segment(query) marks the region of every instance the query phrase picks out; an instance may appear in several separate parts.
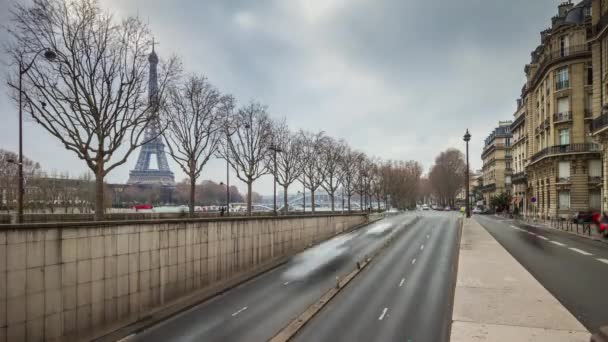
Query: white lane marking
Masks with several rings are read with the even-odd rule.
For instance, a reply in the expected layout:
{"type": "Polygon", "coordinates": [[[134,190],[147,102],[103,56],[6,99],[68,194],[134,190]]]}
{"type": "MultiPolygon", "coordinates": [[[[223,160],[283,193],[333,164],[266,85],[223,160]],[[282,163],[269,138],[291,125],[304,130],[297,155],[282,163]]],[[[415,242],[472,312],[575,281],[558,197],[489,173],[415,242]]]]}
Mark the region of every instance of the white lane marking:
{"type": "Polygon", "coordinates": [[[286,285],[285,286],[289,284],[289,281],[286,282],[282,285],[286,285]]]}
{"type": "Polygon", "coordinates": [[[538,238],[548,241],[549,239],[546,237],[541,235],[537,235],[538,238]]]}
{"type": "Polygon", "coordinates": [[[426,239],[429,239],[429,235],[428,236],[427,234],[426,239]]]}
{"type": "Polygon", "coordinates": [[[387,308],[384,308],[381,314],[378,319],[379,320],[383,320],[383,319],[387,312],[387,308]]]}
{"type": "Polygon", "coordinates": [[[603,263],[608,264],[608,259],[598,258],[597,259],[597,260],[603,263]]]}
{"type": "Polygon", "coordinates": [[[402,278],[399,284],[399,287],[402,287],[404,283],[405,279],[406,278],[402,278]]]}
{"type": "Polygon", "coordinates": [[[512,225],[510,227],[513,229],[520,230],[522,229],[516,226],[512,225]]]}
{"type": "Polygon", "coordinates": [[[551,243],[552,243],[559,246],[566,246],[566,245],[560,242],[556,241],[551,241],[551,243]]]}
{"type": "Polygon", "coordinates": [[[575,248],[568,248],[571,250],[581,254],[589,256],[589,255],[593,255],[590,253],[586,252],[586,251],[575,248]]]}
{"type": "Polygon", "coordinates": [[[417,259],[413,259],[412,262],[412,264],[415,264],[416,260],[417,259]]]}
{"type": "Polygon", "coordinates": [[[423,250],[424,249],[424,245],[421,245],[420,250],[423,250]]]}
{"type": "Polygon", "coordinates": [[[240,309],[232,314],[232,317],[235,317],[236,316],[247,309],[247,307],[244,307],[240,309]]]}

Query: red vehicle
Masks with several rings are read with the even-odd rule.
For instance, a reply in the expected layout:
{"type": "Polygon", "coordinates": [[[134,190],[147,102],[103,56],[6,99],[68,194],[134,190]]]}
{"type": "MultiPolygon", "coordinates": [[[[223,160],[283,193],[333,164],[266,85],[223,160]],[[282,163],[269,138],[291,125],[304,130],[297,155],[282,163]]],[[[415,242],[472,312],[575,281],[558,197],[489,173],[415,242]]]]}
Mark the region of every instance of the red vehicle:
{"type": "Polygon", "coordinates": [[[148,209],[152,209],[152,206],[149,204],[141,204],[133,206],[133,209],[138,210],[148,209]]]}

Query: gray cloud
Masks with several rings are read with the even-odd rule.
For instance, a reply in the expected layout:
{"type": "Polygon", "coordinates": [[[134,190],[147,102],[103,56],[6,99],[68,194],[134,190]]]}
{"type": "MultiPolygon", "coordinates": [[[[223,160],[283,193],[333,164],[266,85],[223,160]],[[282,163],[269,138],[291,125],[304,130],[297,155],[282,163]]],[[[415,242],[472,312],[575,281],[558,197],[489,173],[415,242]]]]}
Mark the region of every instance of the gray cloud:
{"type": "MultiPolygon", "coordinates": [[[[510,1],[463,0],[457,1],[348,0],[182,1],[140,0],[102,0],[102,5],[116,12],[117,16],[136,15],[149,19],[153,32],[161,44],[158,50],[161,55],[179,54],[188,70],[204,74],[223,91],[233,93],[241,103],[256,99],[268,104],[273,117],[285,117],[293,129],[323,130],[335,137],[345,139],[354,147],[386,159],[416,159],[429,168],[438,152],[448,147],[464,148],[461,136],[468,127],[473,135],[471,163],[475,167],[481,167],[480,154],[484,138],[498,122],[511,117],[524,79],[523,67],[539,40],[539,32],[547,26],[559,2],[554,0],[510,1]]],[[[67,170],[76,174],[85,170],[85,165],[32,123],[27,123],[25,148],[27,154],[48,169],[67,170]]],[[[0,100],[0,147],[16,150],[16,110],[2,85],[0,100]]],[[[203,177],[218,180],[225,178],[223,161],[212,161],[203,177]]],[[[109,176],[109,181],[124,182],[136,159],[132,160],[109,176]]],[[[256,187],[258,192],[271,192],[271,179],[265,178],[256,187]]],[[[7,22],[6,3],[0,4],[0,21],[7,22]]],[[[173,166],[179,178],[184,176],[173,166]]]]}

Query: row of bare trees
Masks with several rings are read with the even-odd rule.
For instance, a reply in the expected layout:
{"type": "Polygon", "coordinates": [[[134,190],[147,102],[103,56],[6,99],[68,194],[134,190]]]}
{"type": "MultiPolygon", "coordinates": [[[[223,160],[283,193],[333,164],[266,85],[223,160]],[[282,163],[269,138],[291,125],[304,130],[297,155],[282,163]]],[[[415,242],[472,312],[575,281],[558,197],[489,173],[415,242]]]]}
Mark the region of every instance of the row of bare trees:
{"type": "Polygon", "coordinates": [[[436,157],[435,162],[429,173],[429,182],[431,190],[439,204],[443,206],[448,206],[455,207],[457,195],[461,192],[464,187],[464,181],[467,170],[463,153],[459,150],[451,148],[442,152],[436,157]]]}
{"type": "MultiPolygon", "coordinates": [[[[416,162],[380,162],[352,149],[343,141],[338,141],[321,133],[291,132],[285,122],[272,121],[265,105],[253,101],[238,107],[233,96],[222,93],[203,76],[184,73],[180,60],[176,56],[160,62],[158,73],[148,72],[151,62],[158,57],[148,54],[154,47],[149,27],[138,17],[128,17],[118,20],[110,12],[102,10],[97,0],[34,0],[12,6],[7,50],[15,70],[8,81],[13,98],[23,97],[25,110],[41,126],[86,164],[95,177],[95,219],[102,219],[104,211],[104,179],[112,171],[126,162],[136,149],[162,134],[167,143],[170,155],[188,177],[190,188],[189,201],[191,215],[194,211],[196,183],[210,158],[219,157],[227,161],[239,179],[247,184],[248,194],[252,194],[253,183],[265,174],[273,174],[283,188],[285,206],[289,186],[299,180],[310,192],[314,211],[314,192],[324,189],[332,199],[341,187],[348,198],[349,210],[351,196],[357,194],[371,204],[371,198],[390,200],[399,207],[412,205],[411,193],[415,191],[421,170],[416,162]],[[144,132],[155,125],[159,126],[158,135],[145,138],[144,132]],[[148,89],[149,80],[154,77],[157,85],[148,89]]],[[[247,196],[248,213],[251,212],[252,196],[247,196]]]]}

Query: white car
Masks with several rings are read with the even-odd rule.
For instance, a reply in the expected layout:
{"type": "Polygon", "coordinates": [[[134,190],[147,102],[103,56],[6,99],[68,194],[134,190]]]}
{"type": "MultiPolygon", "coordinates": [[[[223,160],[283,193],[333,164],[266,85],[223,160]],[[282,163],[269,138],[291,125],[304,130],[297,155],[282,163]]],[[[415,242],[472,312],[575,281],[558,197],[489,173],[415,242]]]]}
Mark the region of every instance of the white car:
{"type": "Polygon", "coordinates": [[[429,210],[429,206],[426,204],[425,203],[422,207],[422,210],[429,210]]]}
{"type": "Polygon", "coordinates": [[[481,208],[477,207],[473,209],[472,212],[474,214],[482,214],[482,212],[483,212],[481,208]]]}

